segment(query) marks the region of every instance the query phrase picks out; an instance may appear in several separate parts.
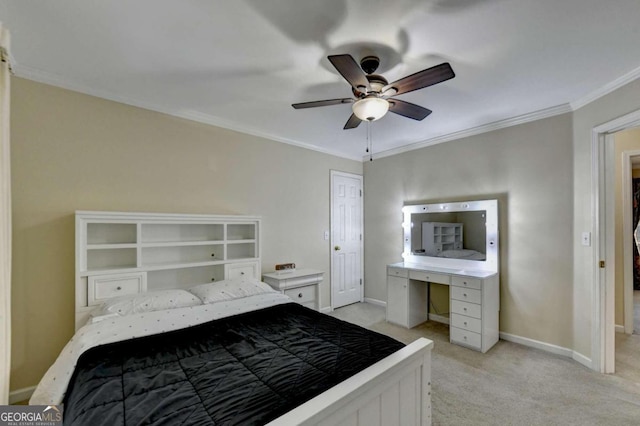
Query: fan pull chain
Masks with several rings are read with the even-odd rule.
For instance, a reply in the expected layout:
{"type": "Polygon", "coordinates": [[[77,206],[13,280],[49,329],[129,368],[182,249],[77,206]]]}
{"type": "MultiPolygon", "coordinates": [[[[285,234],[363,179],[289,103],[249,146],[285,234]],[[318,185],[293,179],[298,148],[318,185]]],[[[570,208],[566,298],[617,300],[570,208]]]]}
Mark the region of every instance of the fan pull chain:
{"type": "Polygon", "coordinates": [[[370,120],[368,121],[367,122],[367,144],[366,153],[368,153],[370,157],[370,161],[373,161],[372,154],[372,144],[371,125],[372,121],[370,120]]]}

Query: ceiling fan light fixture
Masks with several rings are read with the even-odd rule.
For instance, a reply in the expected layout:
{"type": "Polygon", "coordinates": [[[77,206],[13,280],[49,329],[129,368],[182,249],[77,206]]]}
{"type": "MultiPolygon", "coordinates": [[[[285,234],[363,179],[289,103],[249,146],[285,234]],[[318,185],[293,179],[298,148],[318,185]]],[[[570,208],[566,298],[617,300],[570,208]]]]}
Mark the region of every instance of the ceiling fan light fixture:
{"type": "Polygon", "coordinates": [[[389,108],[389,102],[385,99],[374,96],[369,96],[356,101],[352,106],[353,113],[362,121],[375,121],[383,117],[387,112],[389,108]]]}

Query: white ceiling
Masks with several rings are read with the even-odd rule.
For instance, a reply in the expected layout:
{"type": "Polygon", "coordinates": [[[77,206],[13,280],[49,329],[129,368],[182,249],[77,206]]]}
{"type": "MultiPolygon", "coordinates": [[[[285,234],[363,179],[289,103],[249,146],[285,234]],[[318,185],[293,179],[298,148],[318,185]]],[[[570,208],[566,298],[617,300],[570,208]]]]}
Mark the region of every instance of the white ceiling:
{"type": "Polygon", "coordinates": [[[397,97],[435,111],[420,123],[391,113],[372,124],[373,152],[398,151],[486,128],[489,123],[503,122],[512,123],[570,110],[616,86],[640,75],[640,0],[235,0],[126,0],[92,1],[80,0],[32,1],[0,0],[0,19],[11,32],[16,75],[107,98],[354,159],[363,159],[366,142],[366,125],[350,130],[341,130],[351,113],[349,104],[294,111],[292,103],[352,96],[349,86],[325,59],[328,54],[351,53],[358,62],[366,46],[383,57],[380,71],[390,82],[447,60],[457,74],[453,80],[397,97]]]}

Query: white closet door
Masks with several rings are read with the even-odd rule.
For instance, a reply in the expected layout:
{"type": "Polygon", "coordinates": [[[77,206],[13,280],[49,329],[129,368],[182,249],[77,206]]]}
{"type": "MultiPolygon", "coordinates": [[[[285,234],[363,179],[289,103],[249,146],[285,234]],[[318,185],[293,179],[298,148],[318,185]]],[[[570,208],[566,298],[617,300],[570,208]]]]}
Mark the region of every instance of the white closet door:
{"type": "Polygon", "coordinates": [[[332,298],[332,307],[334,308],[362,301],[363,295],[362,277],[363,227],[362,176],[336,172],[331,172],[331,178],[332,192],[331,222],[332,236],[331,242],[332,262],[331,268],[332,298]]]}

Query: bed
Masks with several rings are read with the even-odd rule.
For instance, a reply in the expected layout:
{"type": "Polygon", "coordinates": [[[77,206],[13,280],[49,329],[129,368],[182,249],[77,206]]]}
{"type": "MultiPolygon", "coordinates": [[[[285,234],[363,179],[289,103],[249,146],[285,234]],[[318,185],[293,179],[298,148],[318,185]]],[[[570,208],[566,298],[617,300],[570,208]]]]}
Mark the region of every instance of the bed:
{"type": "Polygon", "coordinates": [[[255,279],[235,279],[183,289],[157,291],[109,300],[95,310],[87,324],[79,329],[41,381],[29,403],[41,405],[64,405],[65,424],[262,424],[283,425],[296,424],[427,425],[431,423],[430,390],[430,356],[433,343],[424,338],[405,346],[390,338],[304,307],[255,279]]]}

